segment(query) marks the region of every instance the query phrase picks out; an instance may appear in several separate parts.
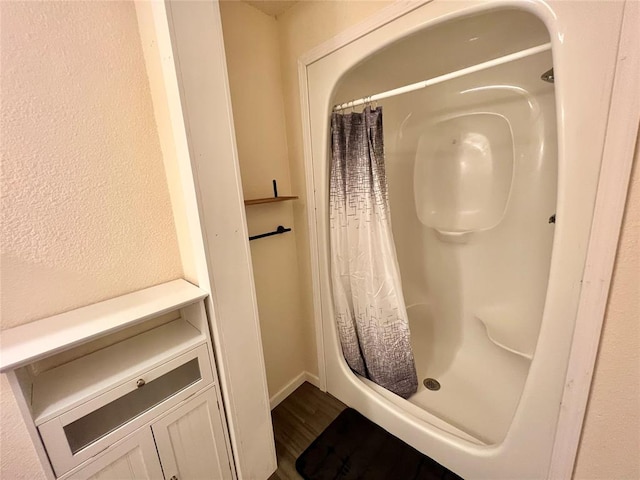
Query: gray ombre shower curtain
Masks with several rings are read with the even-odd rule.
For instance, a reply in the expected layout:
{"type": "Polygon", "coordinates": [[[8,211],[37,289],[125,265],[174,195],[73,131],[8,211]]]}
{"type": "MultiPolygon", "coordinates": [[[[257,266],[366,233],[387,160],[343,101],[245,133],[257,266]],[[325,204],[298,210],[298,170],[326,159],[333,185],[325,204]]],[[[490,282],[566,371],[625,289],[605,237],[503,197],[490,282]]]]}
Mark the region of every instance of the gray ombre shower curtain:
{"type": "Polygon", "coordinates": [[[344,357],[352,370],[406,399],[417,390],[417,378],[411,345],[407,314],[402,292],[398,263],[391,229],[385,170],[382,128],[382,107],[372,109],[368,106],[362,113],[332,114],[332,157],[330,183],[330,223],[332,279],[336,320],[344,357]]]}

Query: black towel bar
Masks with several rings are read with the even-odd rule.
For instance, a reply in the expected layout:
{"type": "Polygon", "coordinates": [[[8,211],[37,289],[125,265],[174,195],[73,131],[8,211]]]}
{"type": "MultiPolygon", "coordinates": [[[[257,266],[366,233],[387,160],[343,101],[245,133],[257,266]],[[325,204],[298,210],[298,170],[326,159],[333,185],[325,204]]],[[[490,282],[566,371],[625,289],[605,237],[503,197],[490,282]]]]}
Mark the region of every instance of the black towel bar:
{"type": "Polygon", "coordinates": [[[279,225],[275,231],[270,232],[249,237],[249,241],[262,238],[270,236],[282,234],[288,232],[289,232],[293,229],[289,228],[286,228],[281,225],[279,225]]]}

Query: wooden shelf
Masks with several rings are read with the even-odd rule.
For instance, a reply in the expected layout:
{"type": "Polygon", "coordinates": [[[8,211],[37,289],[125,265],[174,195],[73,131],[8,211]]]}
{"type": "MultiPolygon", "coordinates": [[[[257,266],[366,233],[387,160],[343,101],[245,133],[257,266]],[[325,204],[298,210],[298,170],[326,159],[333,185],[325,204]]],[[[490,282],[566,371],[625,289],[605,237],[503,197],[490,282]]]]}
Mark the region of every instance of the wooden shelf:
{"type": "Polygon", "coordinates": [[[207,296],[206,292],[182,279],[179,279],[47,318],[9,329],[3,331],[1,340],[2,354],[0,358],[0,373],[12,370],[97,338],[117,331],[196,302],[207,296]]]}
{"type": "Polygon", "coordinates": [[[288,201],[298,199],[298,196],[277,196],[279,197],[274,197],[254,199],[245,200],[244,202],[245,206],[261,204],[272,203],[277,202],[288,201]]]}

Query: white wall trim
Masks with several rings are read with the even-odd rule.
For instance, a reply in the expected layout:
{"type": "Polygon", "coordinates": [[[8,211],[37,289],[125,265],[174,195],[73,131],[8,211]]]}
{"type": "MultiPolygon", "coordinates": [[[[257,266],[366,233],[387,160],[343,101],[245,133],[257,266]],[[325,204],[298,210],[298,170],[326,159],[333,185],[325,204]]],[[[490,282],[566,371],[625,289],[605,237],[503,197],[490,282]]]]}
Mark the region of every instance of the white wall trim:
{"type": "MultiPolygon", "coordinates": [[[[640,41],[640,35],[636,27],[640,21],[640,3],[626,1],[625,12],[606,137],[596,203],[574,336],[570,353],[569,363],[548,478],[571,478],[577,451],[597,353],[625,205],[640,115],[640,107],[637,95],[633,95],[635,83],[640,76],[640,61],[636,47],[640,41]],[[627,122],[631,114],[636,122],[627,122]]],[[[320,269],[318,251],[318,233],[316,225],[316,205],[312,158],[307,68],[316,61],[432,0],[418,0],[414,2],[400,1],[384,9],[365,21],[343,32],[301,56],[298,61],[298,67],[306,184],[314,311],[318,356],[320,389],[326,390],[326,371],[324,355],[322,302],[320,292],[320,269]]]]}
{"type": "Polygon", "coordinates": [[[272,411],[275,408],[305,382],[307,382],[319,388],[319,378],[315,375],[312,374],[307,371],[303,371],[288,383],[280,390],[270,398],[270,406],[272,411]]]}
{"type": "Polygon", "coordinates": [[[270,407],[272,411],[276,407],[290,395],[299,387],[306,381],[306,376],[307,372],[302,371],[299,375],[294,378],[281,389],[277,393],[270,397],[270,407]]]}
{"type": "MultiPolygon", "coordinates": [[[[145,62],[160,61],[161,78],[150,77],[148,82],[160,82],[157,88],[151,88],[155,116],[160,115],[163,110],[156,104],[164,102],[172,136],[172,141],[162,140],[163,146],[169,146],[175,149],[175,160],[180,179],[180,185],[183,198],[187,231],[185,236],[189,238],[194,272],[198,286],[209,294],[205,301],[212,343],[216,341],[211,324],[214,320],[215,311],[212,304],[210,280],[198,201],[195,181],[195,173],[191,165],[185,118],[183,114],[178,75],[176,68],[177,61],[173,51],[169,21],[168,5],[163,1],[151,2],[136,0],[135,7],[142,42],[155,42],[159,59],[145,58],[145,62]],[[161,98],[155,98],[154,94],[160,95],[162,91],[161,98]]],[[[226,409],[223,427],[226,447],[231,462],[233,478],[237,478],[234,453],[231,443],[231,434],[226,409]]],[[[224,373],[224,363],[212,360],[212,365],[216,370],[218,382],[224,373]]],[[[217,395],[222,395],[222,385],[217,390],[217,395]]],[[[166,154],[163,150],[163,160],[167,161],[166,154]]],[[[151,50],[144,53],[151,54],[151,50]]],[[[147,65],[148,71],[151,65],[147,65]]]]}
{"type": "Polygon", "coordinates": [[[311,270],[314,328],[315,327],[316,350],[318,366],[318,386],[322,391],[326,391],[326,368],[324,354],[323,325],[322,303],[320,292],[320,272],[318,248],[318,235],[316,219],[315,182],[312,164],[312,159],[310,121],[310,112],[308,99],[307,76],[307,65],[299,58],[298,63],[299,89],[301,110],[301,122],[303,137],[303,150],[305,174],[307,215],[309,235],[308,235],[311,270]]]}
{"type": "Polygon", "coordinates": [[[605,142],[591,233],[569,362],[548,477],[552,479],[571,478],[577,453],[597,355],[625,206],[640,120],[640,99],[637,94],[637,82],[640,77],[640,55],[637,47],[640,43],[640,31],[636,28],[640,22],[640,2],[627,1],[625,6],[605,142]]]}
{"type": "Polygon", "coordinates": [[[233,453],[237,478],[267,478],[277,467],[258,318],[239,170],[218,1],[190,2],[166,0],[149,3],[154,12],[166,92],[180,171],[190,236],[199,286],[210,294],[206,301],[230,440],[229,448],[233,453]]]}
{"type": "Polygon", "coordinates": [[[320,381],[319,377],[309,372],[306,372],[306,381],[318,388],[320,388],[319,385],[320,381]]]}

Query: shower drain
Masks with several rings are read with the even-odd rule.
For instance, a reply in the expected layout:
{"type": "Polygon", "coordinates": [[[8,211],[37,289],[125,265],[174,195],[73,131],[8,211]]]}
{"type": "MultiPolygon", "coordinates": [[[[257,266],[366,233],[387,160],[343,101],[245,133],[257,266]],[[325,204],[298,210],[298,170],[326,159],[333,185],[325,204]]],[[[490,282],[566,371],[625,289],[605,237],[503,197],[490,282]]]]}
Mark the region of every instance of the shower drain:
{"type": "Polygon", "coordinates": [[[441,387],[440,383],[436,380],[432,378],[427,378],[425,379],[424,379],[423,383],[426,388],[430,390],[435,391],[439,390],[441,387]]]}

